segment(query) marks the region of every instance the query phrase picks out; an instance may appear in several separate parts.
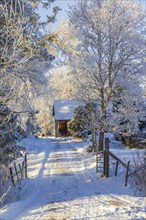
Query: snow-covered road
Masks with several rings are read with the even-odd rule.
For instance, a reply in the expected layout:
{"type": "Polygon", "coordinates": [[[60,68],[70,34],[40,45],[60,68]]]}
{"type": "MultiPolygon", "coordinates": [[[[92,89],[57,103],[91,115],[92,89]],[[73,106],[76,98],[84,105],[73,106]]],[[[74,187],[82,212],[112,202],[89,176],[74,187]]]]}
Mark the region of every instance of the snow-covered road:
{"type": "Polygon", "coordinates": [[[82,154],[82,147],[86,143],[74,141],[73,139],[42,139],[35,140],[32,144],[34,152],[28,155],[28,174],[29,178],[25,183],[22,191],[20,200],[14,203],[9,204],[8,207],[3,208],[1,214],[1,220],[7,219],[12,220],[64,220],[74,219],[78,220],[81,219],[85,220],[100,219],[134,219],[145,219],[145,198],[132,196],[132,192],[128,187],[124,187],[121,182],[115,182],[115,178],[103,179],[95,174],[95,160],[94,156],[86,155],[82,154]]]}

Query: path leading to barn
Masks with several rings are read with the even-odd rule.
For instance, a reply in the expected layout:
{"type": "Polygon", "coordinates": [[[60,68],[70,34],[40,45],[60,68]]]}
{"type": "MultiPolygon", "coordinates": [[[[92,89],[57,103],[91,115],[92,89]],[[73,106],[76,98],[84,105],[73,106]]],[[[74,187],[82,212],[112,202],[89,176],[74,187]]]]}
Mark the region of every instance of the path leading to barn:
{"type": "Polygon", "coordinates": [[[144,219],[145,215],[144,204],[144,198],[136,197],[132,196],[132,192],[129,188],[125,188],[122,182],[115,182],[116,178],[103,179],[95,174],[95,161],[94,163],[95,157],[90,155],[84,155],[82,149],[85,143],[81,142],[77,142],[72,139],[41,139],[37,139],[33,141],[28,141],[27,146],[29,145],[29,150],[31,153],[28,157],[28,173],[29,179],[25,183],[22,190],[20,200],[14,203],[10,203],[7,207],[3,207],[0,220],[8,219],[9,220],[63,220],[75,219],[77,220],[81,219],[85,220],[100,219],[144,219]]]}

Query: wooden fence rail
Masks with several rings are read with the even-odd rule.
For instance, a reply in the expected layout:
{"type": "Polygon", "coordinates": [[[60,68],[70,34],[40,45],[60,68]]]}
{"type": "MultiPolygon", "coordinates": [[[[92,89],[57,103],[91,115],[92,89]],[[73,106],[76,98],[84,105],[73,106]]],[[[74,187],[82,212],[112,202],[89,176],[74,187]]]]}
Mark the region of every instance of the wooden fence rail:
{"type": "Polygon", "coordinates": [[[13,164],[9,167],[10,177],[11,181],[14,186],[16,185],[16,181],[17,182],[24,178],[27,178],[27,156],[25,153],[24,159],[20,162],[22,163],[17,163],[17,161],[13,162],[13,164]]]}
{"type": "Polygon", "coordinates": [[[120,164],[126,169],[125,180],[125,186],[127,186],[129,173],[130,167],[130,161],[127,162],[127,164],[125,163],[112,153],[108,150],[104,150],[106,151],[106,155],[107,154],[113,158],[115,160],[116,160],[115,175],[116,177],[118,174],[118,168],[120,164]]]}
{"type": "Polygon", "coordinates": [[[125,168],[127,167],[127,164],[125,163],[111,152],[112,151],[107,150],[106,151],[109,155],[110,156],[117,161],[125,168]]]}
{"type": "Polygon", "coordinates": [[[119,165],[121,165],[126,169],[125,178],[125,186],[127,186],[128,181],[128,177],[131,175],[129,174],[130,168],[130,161],[127,162],[127,164],[125,163],[115,155],[109,150],[109,139],[107,138],[105,138],[105,150],[103,151],[104,159],[103,172],[103,176],[107,178],[109,177],[109,158],[112,157],[116,162],[115,172],[115,176],[119,175],[118,174],[118,169],[119,165]]]}

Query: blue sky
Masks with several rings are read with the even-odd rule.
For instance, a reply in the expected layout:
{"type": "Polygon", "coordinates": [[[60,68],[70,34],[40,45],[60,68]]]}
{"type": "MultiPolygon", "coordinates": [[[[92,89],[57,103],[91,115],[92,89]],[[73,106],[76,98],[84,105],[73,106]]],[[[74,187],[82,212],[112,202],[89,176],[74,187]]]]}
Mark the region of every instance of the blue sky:
{"type": "Polygon", "coordinates": [[[60,12],[59,10],[59,12],[56,19],[56,23],[55,27],[56,26],[60,23],[61,19],[66,18],[67,18],[67,12],[69,8],[68,5],[71,5],[75,3],[75,1],[73,0],[56,0],[54,4],[52,4],[51,8],[47,10],[41,8],[40,7],[39,12],[41,16],[41,20],[45,20],[45,18],[47,14],[50,15],[52,11],[52,7],[57,6],[62,9],[61,10],[60,12]]]}
{"type": "MultiPolygon", "coordinates": [[[[75,0],[56,0],[54,4],[53,3],[51,8],[47,10],[41,8],[40,7],[39,12],[41,16],[41,20],[45,20],[45,18],[47,14],[50,15],[52,10],[52,7],[57,6],[58,6],[63,10],[59,11],[59,12],[57,16],[56,22],[57,23],[53,24],[53,29],[55,29],[63,18],[67,18],[67,12],[69,8],[68,5],[71,5],[75,3],[75,0]]],[[[142,7],[146,12],[146,0],[132,0],[135,1],[139,2],[142,6],[142,7]]]]}

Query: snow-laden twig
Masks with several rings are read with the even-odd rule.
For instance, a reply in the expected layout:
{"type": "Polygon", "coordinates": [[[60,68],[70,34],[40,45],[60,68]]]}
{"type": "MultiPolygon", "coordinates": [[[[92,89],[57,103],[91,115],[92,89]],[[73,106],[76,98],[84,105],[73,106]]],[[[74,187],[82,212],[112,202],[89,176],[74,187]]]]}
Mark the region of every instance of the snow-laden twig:
{"type": "Polygon", "coordinates": [[[0,199],[0,200],[1,205],[4,201],[9,192],[12,187],[13,186],[9,186],[8,190],[4,193],[0,199]]]}

